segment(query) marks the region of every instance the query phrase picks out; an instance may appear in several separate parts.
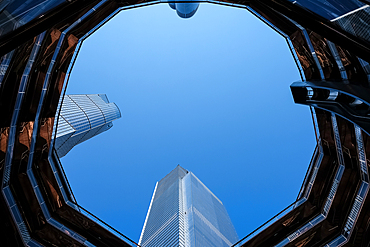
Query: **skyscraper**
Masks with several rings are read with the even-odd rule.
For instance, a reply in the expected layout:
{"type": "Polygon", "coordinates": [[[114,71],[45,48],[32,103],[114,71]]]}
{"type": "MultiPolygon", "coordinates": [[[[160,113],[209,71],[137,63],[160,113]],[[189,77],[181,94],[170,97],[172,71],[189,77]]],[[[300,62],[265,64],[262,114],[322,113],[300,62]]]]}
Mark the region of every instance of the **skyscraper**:
{"type": "Polygon", "coordinates": [[[239,239],[223,204],[193,173],[186,170],[180,166],[178,166],[156,184],[155,188],[139,241],[139,245],[143,247],[174,246],[184,246],[199,247],[206,246],[213,247],[230,246],[239,239]]]}
{"type": "MultiPolygon", "coordinates": [[[[291,89],[295,103],[310,105],[317,141],[317,146],[297,200],[280,213],[235,244],[243,247],[288,246],[370,246],[370,207],[368,161],[370,154],[370,69],[369,0],[277,0],[221,1],[207,0],[207,2],[247,9],[285,38],[297,65],[302,81],[292,84],[291,89]]],[[[130,246],[137,243],[104,224],[100,224],[75,201],[54,151],[52,131],[58,104],[82,42],[104,23],[122,10],[155,4],[163,1],[76,0],[72,1],[56,0],[8,0],[0,2],[0,164],[1,185],[0,204],[0,237],[2,246],[130,246]]],[[[175,220],[169,222],[181,226],[185,235],[171,235],[171,231],[162,235],[169,241],[187,244],[193,237],[197,240],[196,218],[208,222],[212,222],[199,207],[193,206],[188,211],[187,202],[173,202],[183,207],[173,207],[175,220]],[[194,228],[189,227],[189,222],[194,222],[194,228]]],[[[150,241],[146,234],[151,226],[159,233],[162,228],[156,228],[155,221],[148,215],[141,240],[143,244],[150,241]]],[[[155,202],[162,198],[158,193],[154,194],[150,212],[155,212],[155,202]]],[[[189,0],[180,3],[195,6],[196,2],[189,0]]],[[[182,188],[186,181],[173,185],[182,188]]],[[[186,190],[179,190],[177,194],[187,194],[186,190]]],[[[185,200],[187,196],[178,196],[178,200],[185,200]]],[[[183,175],[182,182],[189,175],[183,175]]],[[[226,237],[223,230],[218,231],[226,237]]]]}
{"type": "Polygon", "coordinates": [[[109,129],[113,126],[112,121],[121,117],[120,111],[114,103],[110,103],[106,95],[104,94],[96,94],[92,95],[67,95],[65,96],[62,104],[58,121],[55,121],[54,128],[59,127],[56,129],[55,148],[59,157],[62,157],[68,153],[74,146],[91,138],[109,129]]]}

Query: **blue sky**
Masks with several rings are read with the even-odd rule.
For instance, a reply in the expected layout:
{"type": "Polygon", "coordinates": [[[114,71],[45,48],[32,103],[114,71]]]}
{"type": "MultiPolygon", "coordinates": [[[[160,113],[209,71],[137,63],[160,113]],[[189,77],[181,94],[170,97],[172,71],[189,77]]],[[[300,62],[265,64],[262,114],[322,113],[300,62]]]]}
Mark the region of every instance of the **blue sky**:
{"type": "Polygon", "coordinates": [[[123,11],[85,41],[76,62],[67,90],[67,94],[84,94],[105,93],[111,102],[115,102],[121,110],[122,118],[114,122],[112,129],[76,147],[61,160],[78,202],[81,205],[132,239],[138,241],[156,181],[162,178],[179,164],[192,172],[224,203],[238,234],[242,238],[295,200],[298,193],[314,149],[315,143],[312,121],[308,107],[294,104],[289,87],[292,82],[300,80],[299,74],[284,38],[243,9],[207,4],[201,4],[196,14],[190,19],[180,19],[166,3],[158,5],[123,11]]]}

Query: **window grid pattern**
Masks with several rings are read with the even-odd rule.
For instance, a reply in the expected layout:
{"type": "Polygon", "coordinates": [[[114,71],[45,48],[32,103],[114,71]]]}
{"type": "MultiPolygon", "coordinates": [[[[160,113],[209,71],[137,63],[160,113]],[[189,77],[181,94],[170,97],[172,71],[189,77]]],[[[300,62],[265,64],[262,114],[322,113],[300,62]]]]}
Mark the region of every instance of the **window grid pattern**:
{"type": "Polygon", "coordinates": [[[189,246],[201,247],[202,246],[222,246],[227,247],[238,241],[238,237],[234,227],[224,205],[193,173],[189,172],[183,179],[186,193],[186,200],[185,210],[187,217],[187,227],[186,231],[189,235],[189,246]]]}
{"type": "Polygon", "coordinates": [[[2,57],[0,59],[0,86],[1,86],[3,79],[6,73],[9,66],[9,65],[14,53],[14,50],[6,54],[2,57]]]}
{"type": "Polygon", "coordinates": [[[109,129],[113,126],[112,121],[121,117],[120,111],[114,103],[110,103],[105,94],[95,95],[66,95],[61,105],[59,119],[54,125],[54,130],[56,130],[55,148],[59,157],[62,157],[68,153],[74,146],[87,140],[109,129]]]}
{"type": "Polygon", "coordinates": [[[370,32],[369,28],[370,18],[370,7],[366,5],[361,8],[355,11],[350,12],[332,21],[334,23],[344,30],[354,35],[367,41],[370,41],[370,32]]]}
{"type": "Polygon", "coordinates": [[[8,0],[0,1],[0,36],[4,35],[14,30],[35,19],[43,15],[47,12],[56,7],[68,1],[65,0],[40,0],[26,1],[8,0]]]}
{"type": "Polygon", "coordinates": [[[233,242],[237,241],[238,237],[224,206],[220,200],[192,173],[179,166],[157,183],[146,221],[143,228],[139,243],[141,247],[158,246],[166,246],[173,247],[184,246],[201,247],[208,246],[212,247],[225,246],[231,246],[233,242]]]}
{"type": "Polygon", "coordinates": [[[146,224],[143,229],[140,240],[139,245],[143,247],[172,246],[181,247],[185,246],[184,229],[184,220],[182,206],[182,189],[181,178],[186,175],[186,171],[180,167],[178,167],[170,173],[158,183],[148,216],[146,224]]]}

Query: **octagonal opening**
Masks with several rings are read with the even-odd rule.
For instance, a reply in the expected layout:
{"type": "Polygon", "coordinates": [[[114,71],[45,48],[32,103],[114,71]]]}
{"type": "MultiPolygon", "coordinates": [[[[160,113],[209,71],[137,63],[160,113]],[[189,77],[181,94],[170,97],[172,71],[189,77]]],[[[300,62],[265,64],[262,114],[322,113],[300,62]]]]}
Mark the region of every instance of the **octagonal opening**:
{"type": "Polygon", "coordinates": [[[165,4],[151,6],[123,11],[85,41],[76,62],[67,90],[67,94],[103,93],[121,109],[122,118],[114,122],[113,128],[74,148],[62,161],[73,190],[79,203],[135,241],[139,238],[155,183],[167,174],[178,164],[191,171],[223,202],[238,233],[240,239],[295,200],[313,152],[315,144],[312,122],[308,107],[294,105],[289,88],[290,83],[300,79],[299,74],[284,38],[244,9],[205,4],[201,4],[196,14],[190,19],[181,19],[165,4]]]}

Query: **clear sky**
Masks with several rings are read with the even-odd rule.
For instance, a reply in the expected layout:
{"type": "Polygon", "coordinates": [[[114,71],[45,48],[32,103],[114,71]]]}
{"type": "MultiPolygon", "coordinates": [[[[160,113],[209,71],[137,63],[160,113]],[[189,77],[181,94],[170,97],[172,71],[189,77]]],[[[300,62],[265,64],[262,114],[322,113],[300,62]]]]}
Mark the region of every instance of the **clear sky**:
{"type": "Polygon", "coordinates": [[[246,235],[294,201],[298,193],[315,147],[315,140],[309,107],[294,104],[289,87],[292,82],[300,80],[299,74],[284,38],[245,10],[209,4],[201,4],[196,14],[190,19],[181,19],[166,3],[158,5],[123,11],[85,41],[76,62],[67,91],[68,94],[86,94],[105,93],[111,102],[115,102],[121,110],[122,118],[114,122],[110,130],[77,146],[61,160],[79,204],[134,240],[138,241],[156,181],[162,178],[179,164],[196,175],[224,204],[240,238],[246,235]]]}

